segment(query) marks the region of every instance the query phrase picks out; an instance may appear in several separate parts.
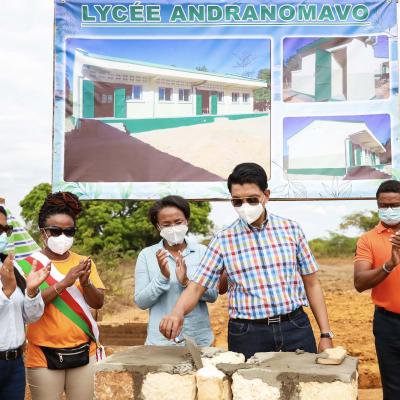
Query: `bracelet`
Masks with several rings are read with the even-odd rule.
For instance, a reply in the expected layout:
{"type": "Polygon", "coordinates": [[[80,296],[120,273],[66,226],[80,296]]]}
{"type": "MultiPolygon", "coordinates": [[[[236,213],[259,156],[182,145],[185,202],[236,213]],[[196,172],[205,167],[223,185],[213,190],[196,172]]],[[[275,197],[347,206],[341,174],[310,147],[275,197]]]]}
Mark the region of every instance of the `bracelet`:
{"type": "Polygon", "coordinates": [[[57,295],[59,295],[60,296],[63,290],[64,290],[63,288],[60,292],[58,291],[56,285],[58,284],[55,284],[52,286],[57,295]]]}
{"type": "Polygon", "coordinates": [[[387,274],[389,274],[393,271],[392,270],[388,270],[386,266],[386,263],[384,263],[382,267],[383,271],[387,274]]]}

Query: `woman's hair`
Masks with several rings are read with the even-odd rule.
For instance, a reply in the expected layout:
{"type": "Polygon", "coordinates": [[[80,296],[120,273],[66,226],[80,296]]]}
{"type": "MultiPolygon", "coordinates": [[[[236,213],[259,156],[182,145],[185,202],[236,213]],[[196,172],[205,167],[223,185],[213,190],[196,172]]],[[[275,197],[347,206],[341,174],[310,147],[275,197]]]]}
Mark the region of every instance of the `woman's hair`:
{"type": "Polygon", "coordinates": [[[67,215],[71,217],[75,223],[77,217],[82,210],[82,206],[77,196],[69,192],[59,192],[48,195],[39,212],[39,216],[38,221],[39,228],[44,228],[46,225],[46,221],[50,216],[58,214],[63,214],[67,215]]]}
{"type": "MultiPolygon", "coordinates": [[[[26,282],[22,275],[20,274],[18,270],[14,267],[14,272],[16,280],[16,283],[17,285],[24,294],[26,287],[26,282]]],[[[7,219],[7,213],[4,207],[2,206],[0,206],[0,213],[4,215],[7,219]]],[[[8,256],[5,254],[0,253],[0,259],[3,263],[6,258],[8,256]]]]}
{"type": "Polygon", "coordinates": [[[4,207],[2,206],[0,206],[0,213],[3,214],[7,219],[7,213],[4,207]]]}
{"type": "Polygon", "coordinates": [[[158,215],[159,211],[166,207],[175,207],[181,211],[184,215],[187,221],[189,220],[190,216],[190,207],[188,201],[182,197],[174,195],[170,195],[156,201],[151,207],[148,214],[150,222],[156,227],[158,223],[158,215]]]}

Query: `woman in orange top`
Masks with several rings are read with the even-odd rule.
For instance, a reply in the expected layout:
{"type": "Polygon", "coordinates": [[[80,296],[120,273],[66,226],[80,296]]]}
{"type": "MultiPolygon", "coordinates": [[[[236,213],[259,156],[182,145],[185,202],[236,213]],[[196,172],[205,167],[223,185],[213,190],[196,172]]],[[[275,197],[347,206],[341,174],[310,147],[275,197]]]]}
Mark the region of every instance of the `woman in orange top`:
{"type": "Polygon", "coordinates": [[[32,400],[58,400],[64,391],[69,400],[92,400],[94,393],[94,369],[96,346],[92,335],[88,335],[68,314],[64,313],[65,307],[75,308],[81,304],[85,310],[102,308],[104,300],[104,286],[97,272],[95,264],[87,258],[70,251],[76,229],[76,219],[81,210],[81,204],[76,196],[67,192],[59,192],[48,196],[41,208],[39,215],[39,226],[45,247],[36,257],[51,263],[56,275],[50,276],[46,282],[48,287],[41,291],[45,306],[44,314],[39,321],[29,326],[27,333],[28,344],[26,355],[27,374],[32,400]],[[60,307],[61,302],[64,308],[60,307]]]}

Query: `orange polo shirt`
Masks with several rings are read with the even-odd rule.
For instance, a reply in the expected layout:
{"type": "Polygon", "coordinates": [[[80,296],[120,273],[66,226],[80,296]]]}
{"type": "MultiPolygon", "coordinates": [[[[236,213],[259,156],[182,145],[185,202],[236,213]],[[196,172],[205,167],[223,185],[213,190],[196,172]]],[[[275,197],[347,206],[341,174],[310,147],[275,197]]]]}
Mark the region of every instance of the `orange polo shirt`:
{"type": "MultiPolygon", "coordinates": [[[[380,223],[375,227],[362,235],[357,242],[355,261],[366,261],[371,263],[373,269],[381,268],[385,262],[389,261],[391,257],[392,244],[389,242],[390,235],[395,232],[390,228],[386,228],[380,223]]],[[[400,288],[400,266],[398,266],[379,284],[372,289],[371,296],[374,304],[387,310],[400,314],[400,298],[399,294],[400,288]]]]}
{"type": "MultiPolygon", "coordinates": [[[[82,330],[63,314],[51,303],[45,306],[44,315],[36,322],[28,325],[27,334],[27,346],[25,358],[25,366],[29,368],[47,368],[47,363],[45,357],[39,346],[58,348],[65,348],[74,347],[89,341],[88,337],[82,330]]],[[[83,257],[71,251],[67,259],[59,261],[51,261],[63,275],[66,275],[70,269],[78,265],[80,260],[83,257]]],[[[95,287],[101,289],[105,288],[98,274],[95,263],[92,260],[91,267],[90,279],[95,287]]],[[[90,350],[90,356],[94,355],[96,351],[96,344],[91,341],[90,350]]],[[[78,279],[75,284],[83,292],[78,279]]]]}

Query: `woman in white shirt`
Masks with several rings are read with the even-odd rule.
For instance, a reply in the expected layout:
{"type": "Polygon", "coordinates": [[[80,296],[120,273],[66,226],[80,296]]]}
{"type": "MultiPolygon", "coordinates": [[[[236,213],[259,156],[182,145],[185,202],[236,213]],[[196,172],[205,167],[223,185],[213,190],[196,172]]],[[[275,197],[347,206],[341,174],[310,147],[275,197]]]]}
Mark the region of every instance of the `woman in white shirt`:
{"type": "Polygon", "coordinates": [[[25,339],[25,328],[24,324],[36,321],[43,315],[44,305],[38,286],[49,276],[50,265],[38,271],[34,269],[25,279],[22,271],[16,263],[12,254],[6,256],[4,252],[8,243],[8,238],[12,232],[12,227],[7,224],[7,214],[4,208],[0,206],[0,399],[15,400],[24,400],[25,394],[25,370],[22,356],[25,339]]]}

